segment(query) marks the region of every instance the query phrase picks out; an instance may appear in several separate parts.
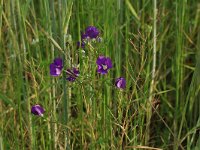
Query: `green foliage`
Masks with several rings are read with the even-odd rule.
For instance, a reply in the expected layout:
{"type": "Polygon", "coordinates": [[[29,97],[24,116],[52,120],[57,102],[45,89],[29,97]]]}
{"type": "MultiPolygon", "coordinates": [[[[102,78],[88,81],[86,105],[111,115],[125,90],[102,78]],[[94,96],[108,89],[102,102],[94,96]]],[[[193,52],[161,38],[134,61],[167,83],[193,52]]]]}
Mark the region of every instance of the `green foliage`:
{"type": "Polygon", "coordinates": [[[200,77],[200,4],[198,0],[157,1],[155,8],[154,1],[146,0],[135,1],[127,0],[75,0],[0,0],[0,11],[0,114],[0,149],[5,150],[10,149],[21,150],[31,149],[35,150],[40,149],[44,150],[67,149],[137,149],[142,148],[151,149],[155,148],[162,149],[192,149],[197,150],[200,146],[200,106],[200,77]],[[80,71],[80,75],[75,82],[71,83],[66,80],[66,73],[57,78],[49,76],[49,65],[54,58],[59,56],[63,58],[66,69],[77,65],[80,71]],[[102,42],[86,46],[85,50],[77,49],[76,42],[81,40],[81,33],[89,25],[95,26],[101,31],[102,42]],[[103,76],[96,73],[96,60],[99,54],[112,58],[113,67],[108,74],[103,76]],[[32,116],[30,108],[36,104],[41,104],[45,109],[44,117],[32,116]],[[127,79],[127,88],[121,91],[115,87],[114,80],[121,76],[127,79]],[[155,77],[152,79],[153,64],[155,60],[155,77]],[[156,60],[153,55],[156,51],[156,60]],[[156,11],[156,20],[154,17],[156,11]]]}

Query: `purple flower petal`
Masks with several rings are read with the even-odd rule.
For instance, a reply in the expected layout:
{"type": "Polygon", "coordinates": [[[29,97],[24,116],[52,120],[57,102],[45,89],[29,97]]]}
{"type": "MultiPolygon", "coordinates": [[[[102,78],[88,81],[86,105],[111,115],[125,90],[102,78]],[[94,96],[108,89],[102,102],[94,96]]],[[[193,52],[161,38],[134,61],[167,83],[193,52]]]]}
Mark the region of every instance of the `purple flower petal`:
{"type": "Polygon", "coordinates": [[[76,78],[71,76],[67,77],[69,78],[65,78],[69,81],[72,82],[74,82],[76,78]]]}
{"type": "Polygon", "coordinates": [[[89,38],[93,39],[91,38],[97,38],[99,34],[99,32],[97,28],[93,26],[88,26],[85,31],[85,32],[87,35],[88,37],[89,35],[89,38]]]}
{"type": "Polygon", "coordinates": [[[53,62],[51,65],[50,63],[50,75],[53,76],[59,76],[61,73],[62,69],[59,68],[61,67],[57,67],[53,62]]]}
{"type": "Polygon", "coordinates": [[[109,72],[106,70],[104,70],[102,66],[98,65],[98,67],[97,72],[103,74],[107,74],[109,72]]]}
{"type": "Polygon", "coordinates": [[[33,107],[32,105],[31,112],[32,114],[40,116],[43,116],[44,112],[45,112],[43,108],[39,105],[34,105],[33,107]]]}
{"type": "Polygon", "coordinates": [[[126,86],[126,80],[122,77],[118,77],[120,78],[117,78],[115,82],[115,86],[118,88],[124,89],[126,86]]]}
{"type": "Polygon", "coordinates": [[[71,69],[67,69],[67,76],[69,77],[66,78],[67,80],[72,82],[76,80],[75,79],[79,76],[80,73],[78,69],[76,68],[72,68],[74,69],[69,70],[71,69]]]}
{"type": "Polygon", "coordinates": [[[99,56],[97,59],[96,64],[98,65],[105,64],[106,58],[105,56],[99,56]]]}
{"type": "Polygon", "coordinates": [[[58,58],[54,59],[54,64],[58,67],[62,69],[63,67],[63,62],[61,58],[58,58]]]}
{"type": "Polygon", "coordinates": [[[54,62],[50,64],[50,75],[53,76],[59,76],[61,74],[63,66],[63,62],[61,58],[57,58],[53,60],[55,61],[54,62]]]}
{"type": "Polygon", "coordinates": [[[85,48],[85,42],[83,41],[82,40],[81,44],[79,40],[77,43],[77,49],[81,47],[81,48],[85,48]]]}
{"type": "Polygon", "coordinates": [[[99,32],[97,28],[93,26],[88,26],[83,34],[82,32],[81,35],[81,40],[90,39],[97,38],[99,36],[99,32]]]}
{"type": "Polygon", "coordinates": [[[105,62],[106,66],[107,64],[108,69],[112,68],[112,62],[110,58],[108,56],[105,62]]]}
{"type": "Polygon", "coordinates": [[[79,70],[77,68],[73,68],[73,72],[77,77],[80,73],[79,70]]]}
{"type": "Polygon", "coordinates": [[[83,40],[89,38],[90,38],[87,33],[82,33],[81,36],[81,40],[83,40]]]}

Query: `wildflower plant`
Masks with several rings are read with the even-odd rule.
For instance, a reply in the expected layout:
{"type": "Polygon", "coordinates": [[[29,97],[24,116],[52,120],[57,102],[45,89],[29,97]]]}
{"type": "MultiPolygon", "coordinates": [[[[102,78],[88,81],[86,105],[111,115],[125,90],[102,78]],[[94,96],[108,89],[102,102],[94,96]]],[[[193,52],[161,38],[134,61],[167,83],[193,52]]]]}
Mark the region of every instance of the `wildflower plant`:
{"type": "MultiPolygon", "coordinates": [[[[86,45],[90,45],[88,47],[88,52],[84,60],[82,68],[80,73],[78,66],[76,67],[68,68],[64,67],[62,58],[58,57],[53,60],[49,67],[50,69],[50,75],[54,77],[60,77],[63,72],[66,73],[66,80],[69,82],[76,82],[77,78],[79,78],[79,75],[83,73],[84,74],[83,78],[80,79],[84,81],[92,81],[92,74],[94,75],[96,71],[96,74],[105,75],[109,73],[113,67],[113,63],[110,57],[102,55],[98,50],[98,48],[94,47],[91,43],[95,41],[97,42],[101,42],[100,32],[96,27],[92,26],[88,26],[82,34],[81,37],[81,42],[79,41],[77,46],[80,48],[80,47],[85,48],[86,45]]],[[[125,89],[126,85],[126,81],[124,78],[120,77],[115,80],[115,83],[113,83],[117,88],[121,89],[125,89]]],[[[35,115],[42,116],[44,112],[44,109],[39,105],[34,105],[32,108],[31,112],[35,115]]],[[[96,77],[95,81],[97,81],[98,77],[96,77]]],[[[99,83],[102,84],[102,81],[101,83],[99,79],[99,83]]],[[[78,64],[72,64],[74,66],[78,64]]],[[[92,85],[90,83],[90,89],[92,85]]],[[[82,81],[77,83],[82,83],[82,81]]],[[[105,86],[104,83],[103,86],[105,86]]]]}
{"type": "MultiPolygon", "coordinates": [[[[77,51],[76,56],[81,59],[82,63],[78,63],[73,57],[72,59],[70,55],[71,54],[67,55],[66,61],[71,62],[67,64],[63,64],[64,60],[60,57],[56,57],[49,66],[49,75],[53,78],[62,78],[68,85],[68,90],[71,93],[68,95],[68,99],[74,98],[75,100],[71,102],[71,109],[73,112],[73,116],[77,116],[81,120],[81,124],[85,124],[84,119],[86,117],[93,118],[92,122],[96,122],[96,118],[98,123],[95,128],[99,126],[105,118],[106,113],[110,116],[108,109],[112,109],[108,99],[103,97],[105,97],[103,90],[107,89],[116,90],[121,89],[119,94],[122,95],[121,91],[125,89],[126,85],[126,80],[122,77],[115,79],[115,83],[111,76],[114,69],[114,63],[111,56],[106,55],[102,49],[102,44],[105,48],[106,45],[102,42],[102,38],[100,36],[100,32],[97,28],[93,26],[88,26],[82,34],[81,37],[81,41],[77,42],[77,51]],[[80,50],[85,52],[84,55],[80,54],[80,50]],[[118,88],[114,88],[115,85],[118,88]],[[89,93],[86,95],[83,93],[89,93]],[[103,109],[100,107],[103,106],[103,109]],[[107,106],[108,108],[104,107],[107,106]]],[[[39,105],[33,105],[31,111],[31,113],[38,116],[43,116],[44,112],[44,108],[39,105]]],[[[52,115],[53,118],[47,118],[48,121],[56,118],[53,117],[57,114],[56,109],[57,102],[54,102],[54,110],[52,115]]],[[[74,46],[69,46],[74,42],[68,42],[68,46],[72,48],[74,46]]],[[[46,114],[51,114],[50,112],[46,114]]],[[[45,115],[44,119],[47,117],[45,115]]]]}
{"type": "Polygon", "coordinates": [[[170,1],[135,1],[127,0],[125,4],[121,1],[95,1],[51,0],[39,1],[20,0],[12,1],[1,1],[1,21],[0,80],[0,104],[1,116],[0,149],[56,149],[95,149],[135,149],[139,148],[154,149],[199,149],[200,145],[199,132],[199,112],[200,58],[199,60],[200,36],[199,1],[175,1],[172,6],[170,1]]]}
{"type": "Polygon", "coordinates": [[[80,43],[82,44],[81,45],[84,49],[85,43],[88,43],[86,42],[90,41],[94,39],[97,39],[99,35],[100,32],[99,31],[96,27],[92,26],[88,26],[85,30],[86,31],[82,33],[81,36],[81,41],[82,42],[78,42],[80,46],[80,43]]]}

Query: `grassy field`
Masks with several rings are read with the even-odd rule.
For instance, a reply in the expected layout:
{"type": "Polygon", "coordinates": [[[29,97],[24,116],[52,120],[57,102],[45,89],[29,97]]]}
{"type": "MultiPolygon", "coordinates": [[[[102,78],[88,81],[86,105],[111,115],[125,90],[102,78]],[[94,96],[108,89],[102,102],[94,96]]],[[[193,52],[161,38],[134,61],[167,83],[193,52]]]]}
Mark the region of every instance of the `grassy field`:
{"type": "Polygon", "coordinates": [[[161,1],[153,0],[23,0],[0,0],[0,106],[0,150],[88,150],[97,150],[101,149],[108,150],[142,149],[151,150],[200,150],[200,2],[196,0],[165,0],[161,1]],[[88,26],[94,26],[100,31],[99,40],[89,41],[84,48],[77,48],[77,42],[81,40],[81,35],[88,26]],[[104,75],[97,73],[96,59],[100,56],[110,57],[112,61],[112,68],[104,75]],[[50,64],[58,57],[63,59],[64,67],[60,76],[54,77],[50,75],[50,64]],[[79,68],[80,74],[74,82],[67,81],[66,70],[73,67],[79,68]],[[45,110],[44,116],[38,116],[31,113],[31,107],[37,104],[41,105],[45,110]],[[126,88],[120,89],[115,86],[115,80],[120,77],[126,78],[126,88]]]}

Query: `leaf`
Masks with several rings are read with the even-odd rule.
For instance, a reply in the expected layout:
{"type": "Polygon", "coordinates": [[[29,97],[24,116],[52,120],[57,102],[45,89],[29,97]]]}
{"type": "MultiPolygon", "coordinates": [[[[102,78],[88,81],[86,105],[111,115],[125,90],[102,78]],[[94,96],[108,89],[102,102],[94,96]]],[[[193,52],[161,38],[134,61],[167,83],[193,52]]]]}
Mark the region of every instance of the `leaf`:
{"type": "Polygon", "coordinates": [[[0,100],[1,100],[8,105],[10,104],[13,108],[14,106],[14,105],[12,101],[6,96],[4,94],[0,93],[0,100]]]}
{"type": "Polygon", "coordinates": [[[138,23],[140,19],[139,18],[135,10],[131,4],[129,0],[126,0],[126,4],[135,18],[137,19],[137,21],[138,23]]]}

